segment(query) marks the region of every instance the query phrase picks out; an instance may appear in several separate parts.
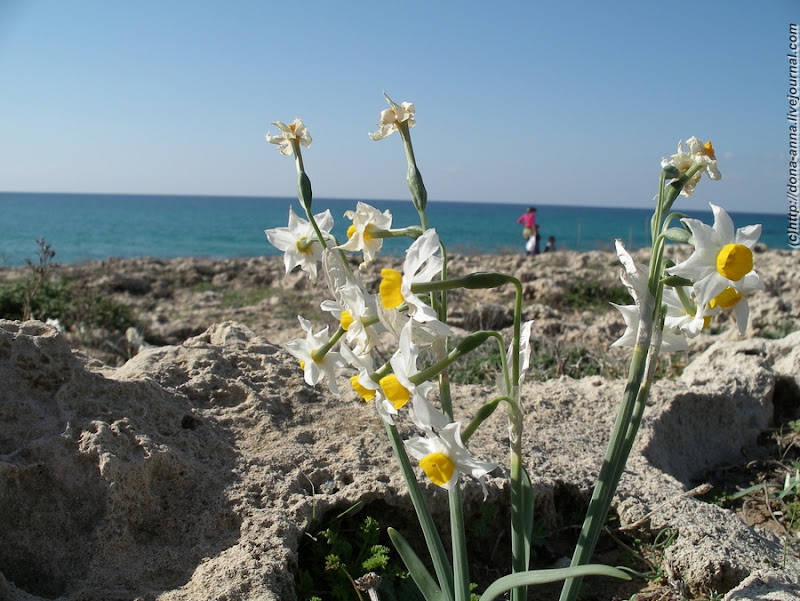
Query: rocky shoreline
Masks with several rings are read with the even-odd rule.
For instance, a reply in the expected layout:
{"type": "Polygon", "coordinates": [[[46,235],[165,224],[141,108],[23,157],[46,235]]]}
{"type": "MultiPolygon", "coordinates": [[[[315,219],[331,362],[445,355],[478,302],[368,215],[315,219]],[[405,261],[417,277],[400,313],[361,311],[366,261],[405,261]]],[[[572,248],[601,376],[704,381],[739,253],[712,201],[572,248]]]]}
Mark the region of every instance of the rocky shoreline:
{"type": "MultiPolygon", "coordinates": [[[[49,277],[74,283],[80,291],[93,290],[99,295],[132,310],[137,330],[146,344],[156,346],[178,344],[222,321],[238,321],[278,345],[303,334],[297,319],[298,314],[321,324],[325,319],[318,305],[329,296],[322,278],[314,285],[299,269],[286,276],[280,256],[242,259],[189,258],[164,260],[150,258],[118,259],[57,267],[49,277]]],[[[480,271],[497,271],[516,276],[523,284],[523,318],[536,320],[533,336],[546,346],[581,346],[598,361],[618,368],[627,362],[627,352],[608,349],[624,330],[623,320],[609,303],[627,304],[631,301],[619,279],[619,263],[614,253],[595,251],[591,252],[559,252],[530,257],[522,255],[454,255],[449,258],[449,270],[452,277],[480,271]]],[[[761,336],[776,339],[800,328],[800,254],[772,249],[756,247],[756,268],[766,288],[750,300],[750,324],[744,337],[761,336]]],[[[494,290],[455,291],[449,295],[450,322],[464,333],[482,328],[503,330],[512,324],[513,289],[507,287],[494,290]]],[[[111,365],[121,365],[137,350],[125,336],[125,329],[114,331],[77,322],[63,331],[73,346],[111,365]]],[[[718,339],[734,340],[740,338],[731,322],[719,317],[703,335],[692,341],[692,356],[718,339]]],[[[398,267],[402,259],[380,256],[362,276],[368,288],[377,290],[381,267],[398,267]]],[[[28,273],[25,268],[0,268],[0,287],[25,280],[28,273]]],[[[688,247],[674,246],[666,249],[676,262],[688,255],[688,247]]],[[[647,261],[646,250],[633,255],[638,261],[647,261]]],[[[33,314],[42,321],[59,315],[33,314]]]]}
{"type": "MultiPolygon", "coordinates": [[[[145,344],[134,347],[123,331],[59,331],[38,321],[0,320],[0,587],[0,599],[12,601],[209,600],[292,600],[301,545],[320,521],[360,502],[359,510],[405,530],[414,527],[403,519],[410,506],[375,409],[350,395],[335,399],[324,387],[309,388],[282,343],[302,334],[295,314],[320,322],[325,289],[296,273],[284,277],[281,259],[177,260],[134,259],[62,267],[52,276],[68,278],[132,309],[145,344]]],[[[745,340],[725,321],[694,341],[692,349],[655,387],[642,429],[613,507],[620,524],[645,541],[670,528],[677,536],[662,557],[663,587],[638,581],[637,590],[590,585],[585,598],[607,601],[637,593],[667,600],[724,594],[724,600],[798,599],[800,561],[794,548],[767,527],[748,526],[738,514],[685,494],[708,481],[715,470],[757,453],[762,434],[774,424],[776,412],[800,416],[800,273],[795,253],[760,249],[755,263],[766,289],[751,301],[751,322],[745,340]]],[[[594,481],[625,380],[613,375],[529,379],[522,388],[527,410],[525,448],[537,495],[536,513],[547,532],[568,532],[594,481]]],[[[624,366],[626,351],[606,351],[624,328],[617,312],[607,310],[605,296],[619,287],[617,258],[609,253],[559,253],[533,258],[511,255],[451,257],[451,274],[495,270],[513,274],[524,283],[525,319],[535,319],[535,341],[565,357],[571,344],[588,350],[581,361],[624,366]]],[[[452,294],[451,312],[457,332],[509,326],[510,290],[452,294]]],[[[507,431],[499,417],[469,441],[481,458],[506,464],[507,431]]],[[[486,384],[470,383],[454,387],[454,403],[470,414],[491,394],[486,384]]],[[[509,500],[504,468],[490,478],[488,503],[501,516],[509,500]]],[[[540,550],[541,568],[559,564],[565,552],[552,540],[540,550]]],[[[447,499],[436,486],[424,486],[436,514],[443,515],[447,499]]],[[[468,510],[480,515],[480,487],[465,486],[468,510]]],[[[0,285],[25,276],[24,270],[0,270],[0,285]]],[[[479,540],[479,546],[491,549],[498,540],[479,540]]],[[[501,538],[503,525],[491,530],[501,538]]]]}

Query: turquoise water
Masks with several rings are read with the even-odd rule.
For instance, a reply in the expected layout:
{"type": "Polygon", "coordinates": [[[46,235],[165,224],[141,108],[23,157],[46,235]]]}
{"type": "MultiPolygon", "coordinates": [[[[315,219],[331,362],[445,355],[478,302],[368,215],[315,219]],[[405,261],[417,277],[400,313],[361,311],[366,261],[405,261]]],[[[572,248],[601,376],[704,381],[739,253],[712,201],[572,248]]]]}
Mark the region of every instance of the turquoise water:
{"type": "MultiPolygon", "coordinates": [[[[293,205],[298,215],[303,215],[296,199],[242,197],[16,193],[0,193],[0,210],[2,229],[0,236],[0,265],[22,266],[26,257],[34,258],[38,249],[37,239],[44,237],[56,252],[55,260],[64,264],[115,257],[148,256],[162,258],[189,256],[224,258],[280,254],[266,240],[264,229],[287,226],[289,205],[293,205]]],[[[525,211],[526,206],[514,204],[444,202],[430,201],[427,210],[429,224],[437,230],[451,253],[478,253],[523,252],[523,241],[516,219],[525,211]]],[[[537,205],[537,219],[543,239],[555,235],[559,249],[581,250],[612,249],[614,238],[621,238],[630,249],[648,245],[647,231],[651,209],[599,208],[552,205],[537,205]]],[[[786,236],[787,219],[785,215],[731,213],[737,227],[755,223],[763,224],[762,242],[773,248],[789,248],[786,236]]],[[[315,213],[330,208],[336,222],[333,232],[341,241],[351,221],[343,217],[344,211],[354,208],[356,201],[345,199],[315,199],[315,213]]],[[[394,228],[417,223],[417,215],[409,201],[374,201],[363,199],[380,210],[390,209],[394,217],[394,228]]],[[[400,256],[408,244],[400,240],[388,240],[385,251],[400,256]]],[[[689,214],[710,223],[712,218],[709,210],[689,214]]]]}

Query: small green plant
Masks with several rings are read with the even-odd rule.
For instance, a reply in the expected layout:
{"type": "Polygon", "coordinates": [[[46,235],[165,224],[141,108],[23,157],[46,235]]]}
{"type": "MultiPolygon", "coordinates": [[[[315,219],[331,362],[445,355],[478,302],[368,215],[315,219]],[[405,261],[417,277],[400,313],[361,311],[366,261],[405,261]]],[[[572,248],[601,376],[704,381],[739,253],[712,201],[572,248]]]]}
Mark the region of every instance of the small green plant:
{"type": "Polygon", "coordinates": [[[576,379],[588,376],[599,375],[610,378],[617,377],[622,372],[623,366],[610,362],[608,357],[602,357],[590,349],[579,344],[573,343],[564,344],[563,342],[538,338],[532,338],[531,343],[531,351],[530,366],[528,378],[540,381],[566,376],[576,379]]]}
{"type": "Polygon", "coordinates": [[[479,348],[474,352],[465,357],[463,361],[453,365],[450,374],[451,380],[457,384],[494,384],[501,370],[502,360],[502,355],[496,345],[486,345],[479,348]]]}
{"type": "Polygon", "coordinates": [[[379,586],[380,598],[389,601],[404,599],[414,600],[422,598],[409,578],[408,573],[392,560],[389,547],[381,543],[381,529],[377,520],[369,516],[357,524],[345,512],[338,515],[328,527],[309,537],[301,547],[301,558],[296,581],[296,591],[299,599],[348,601],[365,598],[356,581],[367,574],[374,573],[381,577],[379,586]]]}
{"type": "Polygon", "coordinates": [[[43,320],[47,318],[57,319],[64,329],[82,331],[93,328],[122,332],[129,327],[138,325],[135,311],[129,306],[114,300],[98,290],[81,283],[59,278],[54,281],[46,280],[36,287],[35,294],[31,295],[28,282],[16,282],[0,288],[0,316],[9,319],[26,319],[26,314],[43,320]]]}
{"type": "Polygon", "coordinates": [[[764,328],[761,333],[761,337],[771,339],[782,339],[797,329],[796,325],[791,320],[782,320],[769,327],[764,328]]]}
{"type": "Polygon", "coordinates": [[[43,237],[36,241],[39,247],[37,254],[37,261],[35,262],[29,258],[25,259],[28,269],[28,276],[25,280],[24,287],[23,320],[30,320],[33,316],[32,307],[37,294],[45,283],[56,265],[53,260],[56,253],[48,242],[43,237]]]}
{"type": "Polygon", "coordinates": [[[544,301],[554,307],[578,311],[589,310],[610,310],[613,306],[609,303],[624,304],[629,303],[629,295],[626,287],[615,285],[609,285],[600,281],[594,280],[574,279],[568,283],[562,292],[554,294],[544,301]]]}

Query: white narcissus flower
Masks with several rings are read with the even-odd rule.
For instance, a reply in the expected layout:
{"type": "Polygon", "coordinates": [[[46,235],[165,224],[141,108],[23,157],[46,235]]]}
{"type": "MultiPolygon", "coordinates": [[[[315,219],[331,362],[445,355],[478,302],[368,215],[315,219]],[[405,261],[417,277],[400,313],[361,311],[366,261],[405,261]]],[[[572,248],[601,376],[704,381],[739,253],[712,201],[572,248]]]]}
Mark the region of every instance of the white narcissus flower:
{"type": "Polygon", "coordinates": [[[412,285],[416,283],[429,283],[436,275],[441,273],[443,262],[442,258],[434,255],[439,249],[439,238],[434,229],[428,229],[407,249],[402,274],[396,270],[386,268],[381,271],[382,279],[379,289],[382,306],[387,309],[399,307],[404,301],[408,306],[408,313],[412,319],[423,324],[441,336],[449,336],[453,331],[444,323],[439,321],[433,308],[422,301],[412,290],[412,285]]]}
{"type": "Polygon", "coordinates": [[[279,121],[271,123],[280,129],[281,134],[276,135],[266,134],[266,139],[269,143],[278,145],[277,150],[284,155],[290,155],[296,152],[299,146],[309,147],[312,142],[312,139],[301,119],[296,118],[291,124],[287,125],[279,121]]]}
{"type": "Polygon", "coordinates": [[[709,325],[713,316],[717,311],[713,311],[708,306],[695,305],[693,310],[684,306],[677,292],[672,288],[663,290],[662,301],[666,308],[665,322],[664,326],[666,330],[683,333],[690,338],[694,338],[709,325]]]}
{"type": "Polygon", "coordinates": [[[379,129],[373,133],[368,133],[373,140],[379,140],[391,135],[394,131],[398,131],[398,123],[406,123],[409,129],[416,124],[414,117],[415,108],[413,103],[403,102],[400,106],[395,103],[384,93],[386,99],[391,107],[381,112],[380,117],[379,129]]]}
{"type": "MultiPolygon", "coordinates": [[[[740,335],[744,335],[747,327],[749,316],[749,305],[747,299],[758,291],[763,289],[763,284],[757,274],[751,272],[744,276],[737,288],[731,286],[727,287],[707,302],[710,310],[720,310],[725,314],[732,314],[737,325],[740,335]]],[[[703,293],[702,286],[699,291],[703,293]]]]}
{"type": "Polygon", "coordinates": [[[412,333],[413,321],[409,321],[403,329],[399,341],[399,347],[390,360],[393,373],[380,379],[380,385],[386,398],[391,402],[397,411],[414,398],[418,396],[424,399],[433,386],[430,382],[416,384],[410,380],[418,372],[416,364],[419,353],[419,347],[412,342],[412,333]]]}
{"type": "MultiPolygon", "coordinates": [[[[686,170],[695,165],[700,165],[712,180],[721,180],[721,174],[717,168],[715,154],[711,141],[704,143],[696,137],[692,137],[686,142],[688,149],[684,150],[682,141],[679,141],[677,154],[672,155],[670,159],[662,158],[662,167],[672,166],[676,168],[683,174],[686,170]]],[[[692,194],[696,185],[699,181],[703,171],[701,170],[685,184],[681,191],[682,195],[687,197],[692,194]]]]}
{"type": "MultiPolygon", "coordinates": [[[[728,214],[719,206],[710,203],[714,216],[714,226],[709,226],[696,219],[685,218],[681,220],[691,232],[694,242],[695,250],[688,259],[667,270],[669,274],[678,276],[691,280],[698,305],[706,305],[726,288],[731,287],[739,291],[745,276],[751,273],[758,277],[753,270],[753,249],[761,233],[761,225],[751,225],[734,231],[733,222],[728,214]]],[[[749,286],[761,285],[759,279],[757,285],[751,277],[749,286]]]]}
{"type": "Polygon", "coordinates": [[[359,370],[358,374],[350,378],[351,385],[356,393],[366,402],[375,401],[376,410],[383,421],[390,425],[395,425],[393,417],[399,413],[392,403],[384,396],[379,383],[373,379],[374,369],[373,359],[370,354],[356,355],[348,346],[341,346],[341,354],[349,364],[359,370]]]}
{"type": "Polygon", "coordinates": [[[354,347],[354,352],[360,355],[368,353],[380,342],[379,334],[385,329],[378,319],[376,298],[354,283],[350,283],[335,291],[339,301],[326,300],[321,303],[321,308],[332,313],[339,321],[342,328],[346,331],[345,340],[354,347]]]}
{"type": "Polygon", "coordinates": [[[289,341],[285,345],[290,354],[298,359],[303,370],[306,383],[313,386],[320,382],[323,378],[327,378],[329,388],[334,395],[339,395],[334,371],[336,367],[342,367],[346,365],[340,353],[329,350],[324,356],[315,358],[315,353],[329,341],[328,330],[327,326],[317,334],[313,334],[311,322],[298,315],[301,326],[306,333],[306,338],[289,341]]]}
{"type": "Polygon", "coordinates": [[[449,490],[455,486],[461,473],[465,473],[479,480],[486,496],[484,477],[496,468],[495,464],[487,462],[478,461],[473,458],[461,440],[461,425],[458,421],[446,425],[436,434],[429,429],[425,437],[417,437],[405,442],[406,447],[412,456],[419,460],[419,464],[427,476],[434,484],[449,490]]]}
{"type": "Polygon", "coordinates": [[[371,354],[358,354],[345,345],[340,346],[341,355],[348,364],[359,371],[358,375],[350,377],[350,381],[356,393],[366,402],[373,400],[380,389],[379,384],[373,380],[371,376],[374,372],[374,362],[371,354]]]}
{"type": "MultiPolygon", "coordinates": [[[[317,273],[317,264],[322,257],[323,248],[318,239],[312,224],[308,221],[296,215],[290,205],[288,227],[281,227],[265,230],[266,236],[271,244],[285,253],[284,258],[285,269],[287,274],[298,265],[307,273],[312,281],[316,281],[317,273]]],[[[334,223],[329,209],[324,212],[315,215],[314,219],[323,233],[329,233],[334,223]]]]}
{"type": "Polygon", "coordinates": [[[338,247],[343,250],[363,252],[364,259],[359,268],[365,269],[374,259],[376,254],[383,245],[383,237],[373,237],[372,233],[378,230],[387,230],[391,228],[392,216],[388,209],[382,213],[375,208],[363,202],[358,202],[355,211],[347,211],[344,215],[353,221],[347,232],[348,241],[338,247]]]}

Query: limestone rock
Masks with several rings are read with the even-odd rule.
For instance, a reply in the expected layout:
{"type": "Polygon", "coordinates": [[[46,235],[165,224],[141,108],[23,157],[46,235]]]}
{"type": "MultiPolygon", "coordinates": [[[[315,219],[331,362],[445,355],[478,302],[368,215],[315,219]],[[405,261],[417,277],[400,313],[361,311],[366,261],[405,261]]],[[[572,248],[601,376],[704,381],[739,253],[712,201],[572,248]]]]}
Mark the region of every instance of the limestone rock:
{"type": "MultiPolygon", "coordinates": [[[[298,545],[314,515],[343,510],[357,503],[383,505],[398,517],[410,506],[375,407],[347,395],[337,399],[325,390],[306,386],[292,356],[239,323],[223,322],[176,346],[146,349],[119,368],[111,368],[71,350],[63,336],[41,323],[0,321],[0,554],[0,596],[11,601],[97,601],[143,599],[194,601],[214,599],[292,600],[298,545]]],[[[666,569],[693,591],[712,586],[736,601],[748,598],[755,575],[776,591],[800,575],[800,560],[785,556],[777,537],[745,526],[734,514],[683,495],[706,468],[737,459],[769,423],[776,393],[788,395],[797,406],[800,332],[778,341],[757,340],[712,345],[678,381],[658,381],[615,503],[624,521],[646,520],[649,529],[676,528],[679,535],[665,558],[666,569]],[[785,561],[783,576],[768,568],[785,561]]],[[[525,456],[535,481],[538,516],[552,526],[561,523],[565,504],[585,502],[598,470],[625,382],[596,377],[525,383],[522,390],[526,414],[525,456]]],[[[469,442],[477,456],[505,465],[508,430],[500,411],[469,442]]],[[[489,388],[473,385],[454,387],[454,403],[470,416],[488,398],[489,388]]],[[[507,503],[508,489],[502,467],[489,480],[489,503],[507,503]]],[[[437,515],[446,510],[446,495],[433,485],[423,485],[437,515]]],[[[482,502],[480,487],[470,482],[464,487],[467,504],[482,502]]]]}

